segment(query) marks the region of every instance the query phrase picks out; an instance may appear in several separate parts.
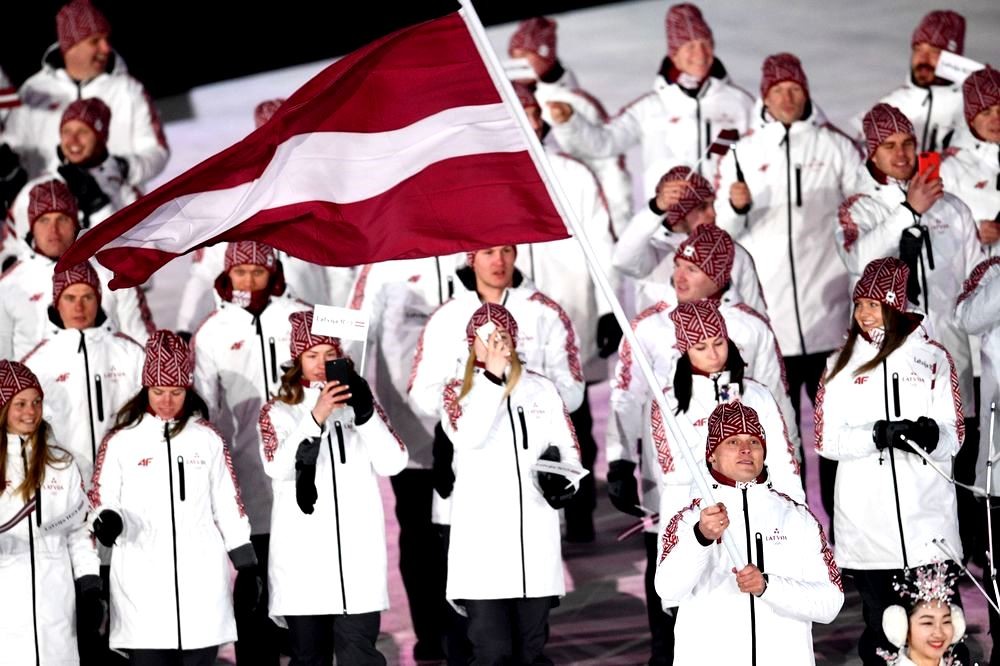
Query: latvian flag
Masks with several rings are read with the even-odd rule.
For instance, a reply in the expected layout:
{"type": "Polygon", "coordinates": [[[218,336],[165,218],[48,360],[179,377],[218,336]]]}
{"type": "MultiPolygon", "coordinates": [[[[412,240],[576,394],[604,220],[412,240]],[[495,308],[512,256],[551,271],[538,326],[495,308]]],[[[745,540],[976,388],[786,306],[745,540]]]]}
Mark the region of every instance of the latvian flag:
{"type": "Polygon", "coordinates": [[[242,239],[262,241],[308,261],[328,265],[352,266],[371,262],[446,254],[493,245],[554,240],[569,236],[528,151],[528,139],[495,86],[461,15],[455,13],[390,34],[331,65],[287,99],[269,122],[241,141],[145,196],[82,236],[61,258],[59,271],[93,256],[116,274],[113,289],[138,285],[171,259],[206,245],[242,239]]]}

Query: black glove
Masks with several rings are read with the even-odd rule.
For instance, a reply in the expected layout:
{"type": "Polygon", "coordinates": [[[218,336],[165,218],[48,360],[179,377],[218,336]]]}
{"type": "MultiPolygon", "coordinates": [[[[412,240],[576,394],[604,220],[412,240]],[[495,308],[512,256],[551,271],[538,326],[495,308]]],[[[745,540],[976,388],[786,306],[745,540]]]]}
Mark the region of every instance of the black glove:
{"type": "Polygon", "coordinates": [[[351,393],[351,397],[346,403],[353,408],[355,415],[355,425],[362,425],[368,421],[374,415],[374,398],[368,382],[356,372],[352,366],[349,367],[348,383],[351,393]]]}
{"type": "Polygon", "coordinates": [[[118,167],[121,175],[122,180],[127,183],[130,169],[128,161],[124,158],[119,156],[112,156],[118,167]]]}
{"type": "Polygon", "coordinates": [[[255,553],[252,544],[247,543],[230,551],[229,555],[230,559],[237,571],[233,592],[234,611],[237,616],[244,617],[252,615],[256,610],[261,599],[263,588],[263,583],[255,553]]]}
{"type": "Polygon", "coordinates": [[[98,634],[106,617],[107,607],[101,596],[102,586],[100,576],[92,574],[82,576],[75,581],[78,624],[81,630],[94,634],[98,634]]]}
{"type": "Polygon", "coordinates": [[[298,446],[295,457],[296,462],[315,466],[319,454],[321,437],[304,438],[298,446]]]}
{"type": "Polygon", "coordinates": [[[177,331],[176,334],[181,339],[190,346],[192,335],[189,331],[177,331]]]}
{"type": "Polygon", "coordinates": [[[625,460],[610,461],[607,477],[609,497],[613,506],[621,512],[637,517],[643,517],[643,511],[639,508],[640,500],[637,481],[634,474],[636,467],[635,463],[625,460]]]}
{"type": "Polygon", "coordinates": [[[928,417],[921,416],[909,430],[908,437],[928,454],[932,453],[935,450],[939,440],[939,427],[935,421],[928,417]]]}
{"type": "Polygon", "coordinates": [[[23,188],[27,181],[27,173],[21,165],[17,154],[13,152],[7,144],[2,144],[0,148],[0,213],[5,214],[19,191],[23,188]]]}
{"type": "Polygon", "coordinates": [[[106,509],[101,512],[95,520],[93,526],[93,531],[94,535],[100,543],[106,547],[110,547],[114,545],[116,539],[123,532],[123,522],[121,516],[115,511],[106,509]]]}
{"type": "Polygon", "coordinates": [[[100,188],[93,176],[85,169],[73,164],[64,164],[57,168],[59,173],[63,178],[77,202],[79,207],[86,215],[90,215],[110,203],[110,198],[100,188]]]}
{"type": "MultiPolygon", "coordinates": [[[[543,472],[537,472],[538,483],[544,499],[554,509],[561,509],[568,505],[575,494],[576,490],[567,478],[559,474],[543,472]]],[[[557,447],[550,445],[538,459],[556,462],[561,461],[561,456],[557,447]]]]}
{"type": "Polygon", "coordinates": [[[318,498],[318,494],[315,486],[316,464],[305,464],[297,461],[295,465],[296,475],[296,501],[301,511],[306,514],[312,514],[314,510],[314,506],[318,498]]]}
{"type": "Polygon", "coordinates": [[[435,426],[432,454],[433,458],[432,469],[432,483],[434,488],[442,498],[448,498],[452,493],[456,477],[453,469],[454,447],[440,423],[435,426]]]}
{"type": "Polygon", "coordinates": [[[924,232],[922,227],[916,226],[905,229],[901,235],[899,246],[899,258],[909,267],[909,274],[907,284],[907,299],[913,303],[919,303],[921,292],[918,274],[918,267],[921,252],[924,242],[924,232]]]}
{"type": "Polygon", "coordinates": [[[609,313],[599,317],[597,328],[597,343],[599,350],[599,356],[602,358],[607,358],[617,351],[623,335],[622,330],[613,314],[609,313]]]}
{"type": "Polygon", "coordinates": [[[878,449],[882,450],[890,446],[905,452],[913,453],[912,449],[902,438],[909,439],[922,448],[925,452],[930,453],[936,448],[939,437],[939,428],[935,421],[927,417],[919,417],[917,421],[908,420],[892,421],[881,420],[876,422],[873,432],[873,438],[878,449]]]}

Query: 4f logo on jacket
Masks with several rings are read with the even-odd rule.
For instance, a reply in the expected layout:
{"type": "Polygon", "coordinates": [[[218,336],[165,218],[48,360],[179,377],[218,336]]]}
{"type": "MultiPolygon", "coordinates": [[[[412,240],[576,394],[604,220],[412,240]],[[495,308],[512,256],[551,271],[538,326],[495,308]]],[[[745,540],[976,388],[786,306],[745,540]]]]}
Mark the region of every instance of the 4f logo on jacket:
{"type": "Polygon", "coordinates": [[[61,373],[63,374],[58,375],[56,379],[56,382],[65,382],[69,379],[70,373],[61,373]]]}
{"type": "Polygon", "coordinates": [[[236,342],[231,346],[231,350],[236,351],[241,349],[245,341],[241,340],[236,342]]]}
{"type": "Polygon", "coordinates": [[[148,457],[146,458],[140,459],[138,463],[138,466],[143,467],[148,467],[150,464],[153,458],[152,457],[148,457]]]}
{"type": "Polygon", "coordinates": [[[37,302],[38,301],[42,298],[43,294],[44,293],[37,293],[32,295],[29,299],[29,301],[33,302],[37,302]]]}
{"type": "Polygon", "coordinates": [[[986,180],[983,180],[976,183],[975,186],[976,189],[985,189],[987,182],[986,180]]]}
{"type": "Polygon", "coordinates": [[[854,383],[858,385],[862,385],[863,384],[867,381],[869,377],[867,376],[860,376],[855,378],[854,383]]]}

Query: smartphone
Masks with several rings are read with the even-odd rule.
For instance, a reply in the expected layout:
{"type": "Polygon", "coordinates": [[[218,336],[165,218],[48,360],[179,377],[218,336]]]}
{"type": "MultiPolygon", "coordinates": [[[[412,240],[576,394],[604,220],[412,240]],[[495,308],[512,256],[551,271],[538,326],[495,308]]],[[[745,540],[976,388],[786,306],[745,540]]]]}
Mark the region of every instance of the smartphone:
{"type": "Polygon", "coordinates": [[[927,180],[939,179],[940,175],[941,156],[939,152],[925,151],[918,154],[918,172],[923,175],[926,175],[927,180]]]}
{"type": "Polygon", "coordinates": [[[489,345],[490,338],[496,329],[496,324],[492,321],[487,321],[486,323],[476,329],[476,335],[485,345],[489,345]]]}
{"type": "Polygon", "coordinates": [[[348,384],[350,364],[349,359],[345,358],[339,358],[325,361],[326,381],[337,381],[344,385],[348,384]]]}

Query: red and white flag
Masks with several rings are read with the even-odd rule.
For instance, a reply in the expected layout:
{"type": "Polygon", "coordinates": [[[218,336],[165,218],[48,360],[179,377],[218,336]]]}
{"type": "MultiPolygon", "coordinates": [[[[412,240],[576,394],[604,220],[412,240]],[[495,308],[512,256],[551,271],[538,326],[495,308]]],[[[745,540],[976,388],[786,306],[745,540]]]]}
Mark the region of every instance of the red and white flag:
{"type": "Polygon", "coordinates": [[[715,155],[724,156],[732,146],[736,144],[739,140],[739,132],[735,129],[722,129],[709,147],[708,152],[715,155]]]}
{"type": "Polygon", "coordinates": [[[387,260],[440,255],[499,244],[537,242],[569,237],[528,151],[527,138],[493,83],[461,16],[455,13],[392,33],[350,54],[324,70],[287,99],[270,121],[241,141],[131,204],[80,238],[62,257],[59,267],[75,265],[92,256],[115,273],[112,289],[139,285],[169,260],[203,246],[242,239],[258,240],[317,264],[348,266],[387,260]]]}

